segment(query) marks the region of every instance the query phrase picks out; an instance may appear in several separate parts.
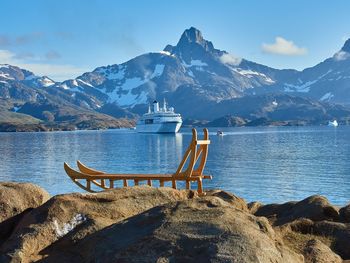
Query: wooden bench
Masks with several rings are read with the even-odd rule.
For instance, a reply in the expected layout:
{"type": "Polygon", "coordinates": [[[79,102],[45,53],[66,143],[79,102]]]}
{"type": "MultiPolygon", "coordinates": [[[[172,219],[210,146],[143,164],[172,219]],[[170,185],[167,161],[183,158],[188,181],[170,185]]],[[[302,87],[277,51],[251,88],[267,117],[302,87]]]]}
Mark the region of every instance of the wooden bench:
{"type": "Polygon", "coordinates": [[[186,182],[186,189],[191,189],[191,182],[197,182],[198,190],[199,195],[203,193],[202,179],[212,179],[212,176],[208,175],[203,175],[203,171],[207,160],[208,151],[208,147],[210,143],[208,130],[203,128],[204,134],[203,140],[197,140],[197,133],[196,129],[192,129],[192,139],[186,151],[182,160],[175,173],[171,174],[110,174],[90,168],[79,161],[77,163],[79,171],[73,169],[66,163],[64,163],[64,168],[67,174],[72,180],[76,184],[83,189],[89,192],[97,192],[92,189],[92,184],[97,186],[104,190],[113,189],[115,186],[114,181],[123,180],[123,186],[127,188],[129,179],[133,181],[134,185],[138,185],[140,181],[147,181],[147,184],[151,186],[153,181],[158,181],[160,186],[164,186],[164,182],[172,182],[172,188],[177,189],[176,181],[182,181],[186,182]]]}

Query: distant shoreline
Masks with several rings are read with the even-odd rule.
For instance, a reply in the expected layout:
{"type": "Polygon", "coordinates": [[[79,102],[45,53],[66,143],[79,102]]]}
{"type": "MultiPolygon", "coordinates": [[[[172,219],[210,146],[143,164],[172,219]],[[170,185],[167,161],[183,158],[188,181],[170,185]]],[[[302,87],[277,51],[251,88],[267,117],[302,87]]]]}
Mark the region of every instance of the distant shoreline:
{"type": "MultiPolygon", "coordinates": [[[[131,129],[135,127],[134,125],[121,126],[103,127],[96,127],[78,128],[72,125],[68,126],[64,126],[56,125],[48,126],[44,124],[22,124],[0,123],[0,133],[11,132],[15,133],[18,132],[47,132],[70,131],[91,131],[106,130],[127,129],[131,129]]],[[[184,124],[181,128],[205,127],[214,128],[228,128],[251,127],[291,127],[322,126],[328,126],[327,124],[321,123],[302,123],[280,122],[273,122],[269,123],[261,123],[253,125],[249,124],[243,125],[237,125],[233,126],[221,125],[214,126],[209,123],[203,124],[198,123],[190,124],[184,124]]],[[[345,123],[339,126],[349,126],[349,124],[345,123]]]]}

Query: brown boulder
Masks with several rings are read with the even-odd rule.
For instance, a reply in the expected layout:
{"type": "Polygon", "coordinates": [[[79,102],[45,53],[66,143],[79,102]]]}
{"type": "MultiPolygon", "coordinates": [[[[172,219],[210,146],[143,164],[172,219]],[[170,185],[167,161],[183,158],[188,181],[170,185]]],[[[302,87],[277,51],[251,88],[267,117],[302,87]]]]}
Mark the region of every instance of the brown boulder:
{"type": "Polygon", "coordinates": [[[215,196],[206,196],[206,197],[169,203],[149,210],[91,234],[80,240],[71,246],[66,246],[64,240],[60,240],[55,244],[41,252],[47,256],[42,262],[157,262],[272,262],[294,263],[303,262],[302,255],[294,253],[280,241],[266,219],[253,216],[249,213],[236,208],[224,200],[215,196]]]}
{"type": "Polygon", "coordinates": [[[16,262],[29,262],[41,257],[38,253],[61,238],[65,237],[68,246],[74,243],[88,235],[131,216],[138,214],[155,206],[174,201],[195,197],[196,192],[190,191],[180,191],[169,188],[153,188],[145,186],[125,188],[93,194],[84,194],[76,193],[72,194],[58,195],[53,197],[43,205],[27,213],[15,228],[12,234],[0,248],[0,254],[4,255],[0,262],[7,262],[11,259],[16,262]]]}
{"type": "Polygon", "coordinates": [[[303,234],[305,239],[310,239],[310,236],[314,237],[318,237],[320,239],[327,240],[333,251],[339,255],[344,259],[349,260],[350,258],[350,224],[346,224],[338,222],[325,221],[317,221],[315,222],[309,219],[300,219],[293,222],[287,224],[283,226],[283,231],[285,236],[290,231],[303,234]]]}
{"type": "Polygon", "coordinates": [[[0,222],[19,214],[28,209],[38,207],[49,199],[49,194],[44,190],[38,186],[30,183],[22,183],[4,182],[0,184],[0,222]]]}
{"type": "Polygon", "coordinates": [[[249,211],[247,204],[244,199],[241,198],[231,193],[225,191],[219,190],[209,190],[211,191],[206,191],[206,196],[213,196],[218,197],[223,200],[235,207],[235,208],[240,209],[244,211],[249,211]]]}
{"type": "Polygon", "coordinates": [[[339,210],[340,220],[344,222],[350,223],[350,204],[346,205],[348,206],[343,207],[339,210]]]}
{"type": "Polygon", "coordinates": [[[49,199],[49,194],[44,190],[38,186],[33,184],[27,183],[22,183],[4,182],[0,184],[0,244],[6,240],[13,230],[18,221],[28,212],[32,209],[37,207],[41,205],[49,199]]]}
{"type": "Polygon", "coordinates": [[[336,254],[327,246],[320,241],[315,239],[311,239],[307,244],[304,250],[305,263],[342,263],[342,260],[340,256],[336,254]]]}
{"type": "Polygon", "coordinates": [[[249,212],[252,214],[255,214],[259,208],[263,206],[263,204],[259,202],[251,202],[247,204],[249,212]]]}
{"type": "Polygon", "coordinates": [[[331,205],[325,197],[314,195],[316,196],[311,196],[299,202],[290,202],[283,204],[274,204],[261,206],[255,213],[255,215],[260,216],[264,216],[270,219],[276,225],[281,225],[302,218],[307,218],[315,221],[330,220],[334,221],[339,220],[339,213],[337,208],[331,205]]]}

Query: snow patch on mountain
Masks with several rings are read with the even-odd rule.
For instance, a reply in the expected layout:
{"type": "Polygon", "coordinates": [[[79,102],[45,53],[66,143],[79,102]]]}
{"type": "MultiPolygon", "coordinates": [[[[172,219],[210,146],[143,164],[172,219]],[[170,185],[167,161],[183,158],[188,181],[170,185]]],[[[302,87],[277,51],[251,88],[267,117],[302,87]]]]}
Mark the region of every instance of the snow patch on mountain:
{"type": "Polygon", "coordinates": [[[22,107],[20,107],[14,106],[13,109],[14,112],[18,112],[22,107]]]}
{"type": "Polygon", "coordinates": [[[175,55],[170,53],[169,51],[158,51],[160,52],[156,52],[161,54],[164,55],[174,57],[175,57],[175,55]]]}
{"type": "Polygon", "coordinates": [[[84,81],[78,78],[77,81],[78,81],[84,85],[86,85],[92,87],[93,87],[91,84],[84,81]]]}
{"type": "Polygon", "coordinates": [[[12,67],[11,65],[7,64],[0,64],[0,68],[7,68],[8,69],[12,67]]]}
{"type": "Polygon", "coordinates": [[[258,72],[251,70],[246,70],[238,68],[235,68],[232,70],[240,74],[249,78],[253,78],[255,76],[261,77],[267,82],[273,84],[271,83],[275,83],[275,81],[271,79],[271,78],[260,72],[258,72]]]}
{"type": "Polygon", "coordinates": [[[154,78],[159,77],[163,74],[165,65],[161,64],[157,64],[154,69],[153,73],[148,76],[144,79],[137,77],[124,79],[124,83],[116,87],[113,91],[109,92],[105,89],[101,90],[103,92],[109,97],[108,102],[112,103],[115,102],[121,106],[133,106],[137,104],[147,103],[147,95],[149,94],[144,91],[140,93],[133,92],[134,89],[146,83],[154,78]]]}
{"type": "Polygon", "coordinates": [[[54,81],[46,77],[44,77],[38,80],[42,86],[47,87],[54,85],[55,83],[54,81]]]}
{"type": "Polygon", "coordinates": [[[182,63],[184,67],[188,68],[193,67],[199,67],[208,66],[208,64],[204,62],[203,62],[200,60],[191,60],[190,64],[188,64],[184,61],[182,62],[184,63],[182,63]]]}
{"type": "Polygon", "coordinates": [[[335,96],[330,92],[329,92],[327,93],[320,98],[320,101],[328,101],[333,97],[335,96]]]}
{"type": "Polygon", "coordinates": [[[208,64],[200,60],[192,60],[191,59],[190,64],[188,64],[184,61],[182,61],[182,63],[183,67],[187,69],[188,74],[193,77],[194,77],[193,72],[190,70],[188,69],[193,69],[199,71],[204,71],[206,70],[202,67],[207,67],[208,65],[208,64]]]}
{"type": "Polygon", "coordinates": [[[62,83],[64,84],[61,84],[57,87],[59,87],[65,90],[69,90],[70,89],[66,83],[62,83]]]}
{"type": "Polygon", "coordinates": [[[14,80],[14,78],[13,78],[7,73],[0,72],[0,77],[2,77],[10,80],[14,80]]]}
{"type": "Polygon", "coordinates": [[[152,75],[151,74],[151,79],[157,77],[161,76],[163,73],[165,66],[166,65],[161,64],[157,64],[155,67],[155,69],[152,75]]]}
{"type": "Polygon", "coordinates": [[[330,73],[332,72],[332,70],[328,70],[326,73],[320,76],[316,79],[315,80],[309,81],[301,85],[296,85],[285,83],[284,86],[284,91],[287,92],[293,92],[308,93],[310,90],[310,86],[314,84],[330,73]]]}
{"type": "Polygon", "coordinates": [[[116,67],[104,67],[98,68],[94,71],[104,76],[106,78],[110,80],[121,80],[124,78],[125,74],[126,67],[123,65],[119,65],[116,67]]]}
{"type": "Polygon", "coordinates": [[[121,68],[116,72],[111,73],[106,76],[108,79],[113,80],[122,80],[124,78],[125,74],[125,68],[123,68],[125,67],[121,68]]]}

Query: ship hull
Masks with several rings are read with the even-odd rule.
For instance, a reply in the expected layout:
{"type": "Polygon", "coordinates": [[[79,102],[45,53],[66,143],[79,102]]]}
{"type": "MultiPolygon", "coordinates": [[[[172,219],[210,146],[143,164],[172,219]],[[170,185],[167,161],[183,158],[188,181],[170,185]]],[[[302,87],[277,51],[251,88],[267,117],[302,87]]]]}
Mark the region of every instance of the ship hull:
{"type": "Polygon", "coordinates": [[[177,133],[179,130],[182,124],[182,122],[165,122],[161,123],[143,124],[137,124],[136,129],[137,132],[142,133],[177,133]]]}

